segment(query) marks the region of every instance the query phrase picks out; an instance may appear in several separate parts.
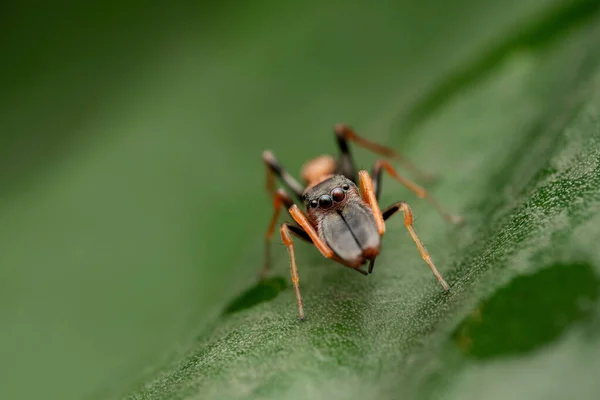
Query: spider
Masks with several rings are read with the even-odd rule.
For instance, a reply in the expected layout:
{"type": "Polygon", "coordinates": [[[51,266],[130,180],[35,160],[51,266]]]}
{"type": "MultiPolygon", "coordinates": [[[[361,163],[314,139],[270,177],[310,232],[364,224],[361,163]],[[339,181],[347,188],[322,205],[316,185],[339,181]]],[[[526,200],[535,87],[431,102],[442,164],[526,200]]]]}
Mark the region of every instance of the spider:
{"type": "Polygon", "coordinates": [[[389,161],[378,159],[373,166],[371,176],[366,170],[356,171],[349,146],[351,142],[385,157],[397,160],[422,179],[429,179],[427,175],[421,172],[403,156],[390,148],[371,142],[357,135],[353,129],[344,124],[337,124],[334,129],[340,154],[337,160],[326,154],[306,162],[300,171],[305,185],[301,184],[285,170],[271,151],[265,150],[261,156],[267,168],[267,190],[273,200],[274,211],[266,233],[265,264],[260,277],[265,278],[270,269],[270,246],[281,209],[284,205],[296,224],[285,222],[280,226],[281,239],[287,248],[290,260],[290,271],[301,321],[306,318],[300,288],[293,240],[292,235],[314,245],[324,257],[331,259],[364,275],[372,274],[375,260],[381,250],[381,238],[385,232],[385,221],[398,212],[402,210],[405,225],[422,257],[445,290],[449,290],[449,286],[438,271],[429,254],[413,228],[413,214],[408,204],[403,201],[396,202],[382,211],[377,203],[381,190],[381,178],[384,171],[419,197],[427,200],[451,223],[462,223],[462,218],[448,213],[425,189],[400,175],[389,161]],[[275,190],[275,177],[279,178],[304,205],[307,213],[302,211],[283,188],[275,190]],[[361,268],[368,263],[368,270],[361,268]]]}

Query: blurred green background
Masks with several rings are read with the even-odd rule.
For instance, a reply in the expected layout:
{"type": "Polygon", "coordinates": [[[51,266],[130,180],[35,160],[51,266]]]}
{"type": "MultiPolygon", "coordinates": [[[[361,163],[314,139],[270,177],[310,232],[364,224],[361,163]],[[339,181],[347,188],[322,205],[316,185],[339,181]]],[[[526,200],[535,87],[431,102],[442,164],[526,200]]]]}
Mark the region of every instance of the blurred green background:
{"type": "MultiPolygon", "coordinates": [[[[1,84],[0,115],[0,399],[84,399],[129,398],[438,398],[501,397],[526,398],[570,394],[591,398],[599,371],[597,328],[598,224],[591,224],[598,212],[598,48],[600,4],[592,0],[426,1],[335,1],[179,2],[4,3],[0,8],[1,84]],[[254,288],[273,301],[257,304],[243,292],[251,290],[262,263],[262,239],[271,208],[264,190],[264,170],[259,154],[269,147],[295,175],[305,160],[323,153],[335,153],[332,125],[347,121],[367,138],[394,146],[441,179],[431,190],[451,209],[466,215],[469,224],[461,229],[447,226],[432,209],[386,179],[382,203],[405,199],[413,204],[418,230],[455,290],[443,298],[398,221],[388,231],[376,274],[365,279],[326,263],[309,246],[298,246],[301,277],[309,320],[298,326],[292,291],[282,289],[288,280],[285,248],[275,245],[273,286],[254,288]],[[554,271],[531,284],[494,293],[521,275],[545,270],[554,271]],[[565,331],[567,343],[553,353],[513,356],[560,338],[565,331]],[[506,299],[534,300],[538,307],[511,320],[520,303],[505,305],[506,299]],[[514,355],[502,365],[468,362],[498,353],[514,355]],[[525,375],[537,370],[523,385],[508,386],[517,370],[525,375]],[[548,383],[572,370],[561,392],[548,383]],[[238,299],[245,310],[221,316],[238,299]],[[496,324],[480,325],[482,308],[496,324]],[[538,335],[535,327],[546,324],[554,334],[538,335]],[[583,319],[588,321],[582,332],[570,330],[583,319]],[[575,283],[561,295],[564,280],[575,283]],[[502,321],[516,328],[505,334],[502,321]],[[494,345],[500,336],[510,343],[494,345]]],[[[376,158],[356,150],[358,166],[368,168],[376,158]]]]}

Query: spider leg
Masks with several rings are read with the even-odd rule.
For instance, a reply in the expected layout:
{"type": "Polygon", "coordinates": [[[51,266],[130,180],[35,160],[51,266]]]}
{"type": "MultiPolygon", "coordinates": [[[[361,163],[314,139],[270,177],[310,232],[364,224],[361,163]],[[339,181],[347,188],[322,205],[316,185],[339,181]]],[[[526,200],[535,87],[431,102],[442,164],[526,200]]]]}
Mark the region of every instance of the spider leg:
{"type": "Polygon", "coordinates": [[[271,195],[275,195],[275,177],[278,177],[285,183],[298,199],[302,201],[302,196],[305,188],[290,174],[281,165],[272,152],[268,150],[265,150],[262,155],[262,159],[266,166],[267,177],[266,178],[266,186],[267,192],[271,195]]]}
{"type": "Polygon", "coordinates": [[[382,172],[385,171],[398,182],[417,195],[417,197],[427,200],[431,205],[435,207],[440,214],[448,221],[454,224],[459,224],[464,222],[463,218],[450,213],[428,192],[425,189],[400,175],[390,163],[384,160],[379,160],[375,162],[372,171],[372,176],[374,180],[374,184],[373,185],[376,199],[379,199],[381,188],[381,184],[382,172]]]}
{"type": "Polygon", "coordinates": [[[413,215],[411,209],[407,203],[402,201],[393,204],[387,208],[382,213],[384,220],[388,219],[398,211],[401,210],[404,216],[404,223],[419,251],[422,257],[426,262],[437,279],[446,291],[450,289],[450,288],[437,269],[431,258],[429,253],[417,235],[413,227],[413,215]]]}
{"type": "Polygon", "coordinates": [[[301,227],[296,227],[287,223],[283,223],[280,228],[281,237],[283,242],[287,248],[290,261],[290,273],[297,301],[300,320],[305,320],[305,315],[302,297],[300,292],[299,279],[295,254],[294,243],[291,236],[293,234],[305,240],[308,238],[319,250],[326,258],[332,259],[365,275],[368,274],[359,268],[350,265],[336,256],[326,243],[321,240],[305,215],[300,211],[295,204],[289,209],[290,213],[294,219],[301,227]]]}
{"type": "Polygon", "coordinates": [[[375,190],[373,186],[373,182],[370,176],[367,171],[361,170],[359,173],[359,184],[361,191],[363,199],[370,207],[378,229],[380,235],[382,236],[385,232],[385,225],[378,202],[376,197],[375,190]]]}
{"type": "Polygon", "coordinates": [[[292,239],[291,234],[297,234],[298,232],[290,229],[291,225],[287,223],[283,223],[280,228],[281,237],[283,241],[287,248],[290,261],[290,272],[293,285],[297,301],[299,316],[301,320],[305,320],[305,315],[301,293],[300,294],[299,278],[296,261],[295,254],[294,244],[292,239]]]}
{"type": "MultiPolygon", "coordinates": [[[[396,160],[398,162],[420,180],[426,182],[436,179],[431,175],[422,171],[418,168],[405,156],[389,147],[377,144],[361,137],[351,128],[344,124],[337,124],[334,129],[338,140],[339,147],[342,151],[341,163],[343,167],[348,162],[348,168],[354,168],[347,145],[347,141],[351,141],[362,147],[382,156],[396,160]]],[[[355,173],[352,175],[346,175],[348,178],[355,177],[355,173]]]]}
{"type": "MultiPolygon", "coordinates": [[[[281,188],[275,192],[273,196],[273,212],[265,237],[265,242],[264,265],[263,269],[260,271],[259,276],[261,280],[266,278],[271,268],[271,247],[272,239],[282,206],[285,206],[288,210],[294,203],[293,201],[284,189],[281,188]]],[[[303,239],[311,242],[310,238],[302,230],[301,232],[303,233],[297,232],[303,239]],[[304,238],[300,235],[305,234],[304,238]]]]}

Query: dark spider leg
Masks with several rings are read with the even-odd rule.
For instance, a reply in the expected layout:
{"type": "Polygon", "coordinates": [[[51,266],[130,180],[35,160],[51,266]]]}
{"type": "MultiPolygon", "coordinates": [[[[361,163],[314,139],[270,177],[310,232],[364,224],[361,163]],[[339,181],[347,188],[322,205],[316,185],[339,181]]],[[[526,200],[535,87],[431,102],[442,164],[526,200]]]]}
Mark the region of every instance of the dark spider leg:
{"type": "Polygon", "coordinates": [[[357,181],[357,172],[349,146],[349,139],[345,133],[346,131],[342,129],[339,129],[336,125],[335,132],[338,146],[340,151],[340,155],[336,167],[336,173],[344,176],[356,183],[357,181]]]}
{"type": "Polygon", "coordinates": [[[265,150],[262,155],[262,158],[267,168],[267,172],[266,185],[267,191],[270,195],[274,195],[275,191],[275,176],[279,177],[289,188],[301,202],[303,199],[303,194],[305,187],[302,185],[291,175],[284,169],[271,151],[265,150]]]}
{"type": "Polygon", "coordinates": [[[376,258],[374,258],[370,260],[368,270],[368,274],[371,274],[373,270],[374,266],[374,263],[376,258]]]}

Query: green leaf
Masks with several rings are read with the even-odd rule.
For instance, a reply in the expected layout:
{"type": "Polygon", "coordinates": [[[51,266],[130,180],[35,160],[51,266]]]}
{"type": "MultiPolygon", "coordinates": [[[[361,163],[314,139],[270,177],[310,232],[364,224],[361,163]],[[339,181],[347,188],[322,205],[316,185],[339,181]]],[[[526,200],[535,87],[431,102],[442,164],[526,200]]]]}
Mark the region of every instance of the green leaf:
{"type": "MultiPolygon", "coordinates": [[[[139,5],[81,5],[64,11],[41,5],[33,15],[19,6],[7,7],[1,36],[11,62],[4,66],[4,95],[1,99],[0,234],[0,398],[122,398],[139,399],[320,398],[594,398],[600,366],[599,304],[600,140],[599,8],[596,1],[536,1],[385,2],[375,5],[331,1],[297,5],[266,2],[246,8],[139,5]],[[308,320],[298,322],[285,247],[274,245],[272,278],[258,285],[255,277],[263,262],[263,236],[272,206],[265,194],[261,150],[271,148],[294,175],[309,158],[336,151],[331,126],[344,120],[366,137],[398,148],[423,168],[441,177],[430,189],[446,207],[467,217],[464,227],[449,226],[430,206],[385,178],[382,205],[407,200],[416,216],[415,227],[453,290],[444,294],[411,242],[399,216],[390,221],[373,276],[364,277],[328,261],[309,245],[297,244],[299,271],[308,320]]],[[[356,149],[357,164],[368,169],[376,157],[356,149]]]]}

